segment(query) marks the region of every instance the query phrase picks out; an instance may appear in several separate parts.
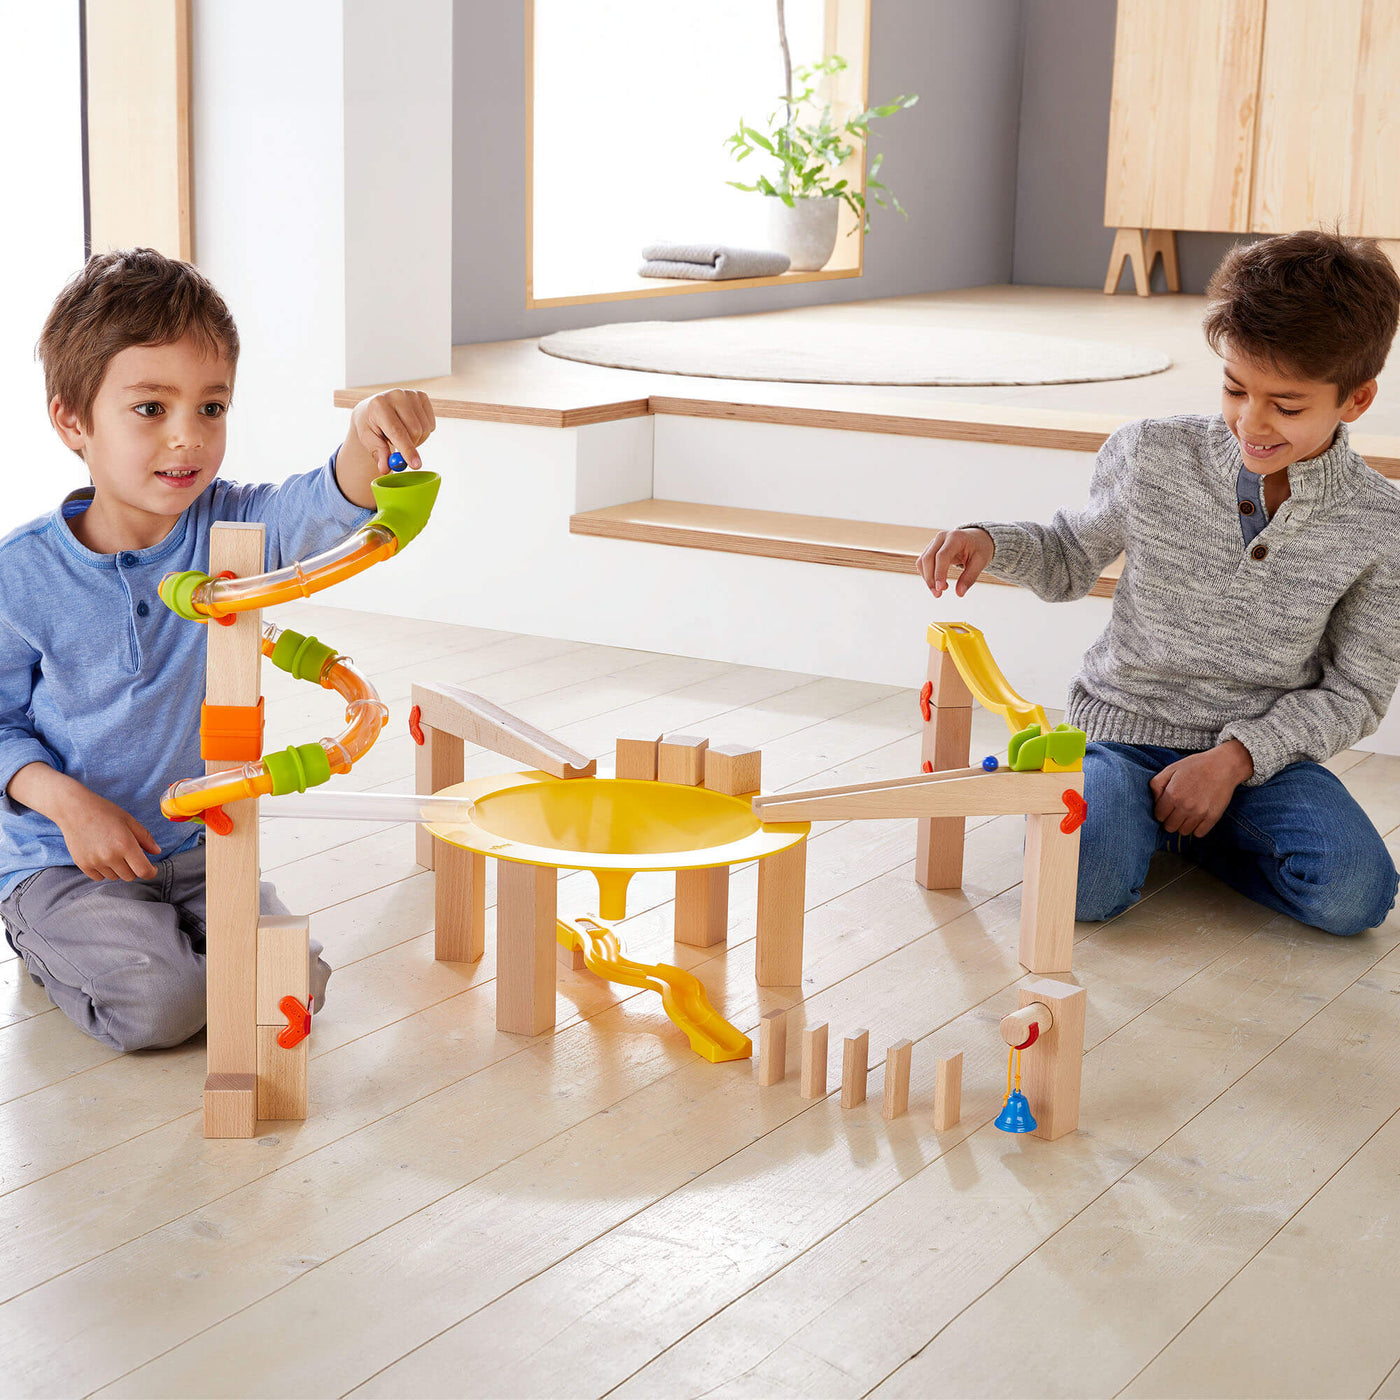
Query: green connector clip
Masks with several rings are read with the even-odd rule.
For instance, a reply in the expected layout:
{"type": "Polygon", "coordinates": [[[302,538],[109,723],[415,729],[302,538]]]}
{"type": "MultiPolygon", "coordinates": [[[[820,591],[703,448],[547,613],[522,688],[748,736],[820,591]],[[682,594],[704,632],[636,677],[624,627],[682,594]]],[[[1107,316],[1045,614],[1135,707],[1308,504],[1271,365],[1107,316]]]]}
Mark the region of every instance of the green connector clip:
{"type": "Polygon", "coordinates": [[[378,509],[368,524],[380,524],[393,533],[401,550],[415,538],[427,523],[440,487],[440,474],[419,470],[381,476],[372,483],[371,487],[378,509]]]}
{"type": "Polygon", "coordinates": [[[169,609],[184,619],[199,622],[209,622],[209,617],[195,610],[192,600],[194,590],[211,581],[207,573],[195,569],[166,575],[158,586],[158,596],[169,609]]]}
{"type": "Polygon", "coordinates": [[[273,784],[272,795],[281,795],[293,792],[300,792],[328,781],[331,775],[329,759],[319,743],[308,743],[265,755],[263,761],[273,784]]]}
{"type": "Polygon", "coordinates": [[[1053,766],[1051,771],[1071,771],[1081,764],[1086,752],[1087,738],[1085,732],[1062,722],[1055,730],[1043,734],[1038,724],[1032,724],[1012,737],[1008,750],[1008,764],[1015,772],[1044,771],[1048,762],[1053,766]]]}
{"type": "Polygon", "coordinates": [[[339,653],[313,636],[305,636],[291,629],[283,629],[269,657],[274,665],[296,678],[319,684],[327,663],[339,653]]]}

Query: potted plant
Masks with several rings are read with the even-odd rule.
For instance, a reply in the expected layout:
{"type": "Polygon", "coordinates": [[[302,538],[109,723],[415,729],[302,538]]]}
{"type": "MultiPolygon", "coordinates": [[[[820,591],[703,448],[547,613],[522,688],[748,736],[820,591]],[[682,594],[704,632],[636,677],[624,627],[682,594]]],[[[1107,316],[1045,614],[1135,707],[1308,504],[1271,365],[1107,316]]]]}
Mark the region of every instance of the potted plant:
{"type": "Polygon", "coordinates": [[[834,251],[840,206],[844,202],[856,215],[862,230],[870,228],[867,195],[882,208],[889,204],[904,216],[904,208],[878,177],[883,157],[875,154],[862,191],[841,174],[840,168],[859,147],[863,158],[872,120],[888,117],[915,104],[918,95],[902,95],[891,103],[857,112],[838,125],[833,122],[831,102],[817,98],[817,84],[846,70],[846,60],[837,54],[791,73],[785,33],[781,33],[781,4],[780,32],[788,78],[784,107],[768,116],[766,132],[744,123],[725,141],[736,161],[742,161],[758,150],[775,159],[778,167],[770,174],[759,174],[753,183],[727,182],[735,188],[769,197],[769,241],[774,248],[789,255],[793,271],[815,271],[825,266],[834,251]]]}

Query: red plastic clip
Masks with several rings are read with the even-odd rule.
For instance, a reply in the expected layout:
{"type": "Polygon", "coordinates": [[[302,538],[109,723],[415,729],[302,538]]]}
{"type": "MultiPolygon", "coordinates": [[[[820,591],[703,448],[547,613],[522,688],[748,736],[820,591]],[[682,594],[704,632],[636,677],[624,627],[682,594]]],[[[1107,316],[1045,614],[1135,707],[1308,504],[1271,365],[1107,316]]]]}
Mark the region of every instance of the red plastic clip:
{"type": "Polygon", "coordinates": [[[1062,799],[1068,812],[1059,825],[1061,830],[1066,835],[1071,834],[1082,825],[1087,815],[1087,802],[1075,789],[1067,789],[1062,794],[1062,799]]]}
{"type": "Polygon", "coordinates": [[[410,711],[408,722],[408,729],[416,744],[421,746],[426,742],[421,726],[421,707],[415,704],[410,711]]]}
{"type": "Polygon", "coordinates": [[[1033,1045],[1038,1038],[1040,1033],[1039,1022],[1032,1022],[1030,1028],[1030,1032],[1027,1040],[1020,1045],[1011,1048],[1020,1051],[1028,1048],[1033,1045]]]}
{"type": "Polygon", "coordinates": [[[934,770],[931,760],[925,760],[922,765],[922,771],[926,774],[931,774],[934,770]]]}
{"type": "Polygon", "coordinates": [[[293,1048],[309,1035],[311,1027],[311,1008],[314,998],[308,998],[308,1005],[304,1006],[295,996],[289,995],[282,998],[279,1003],[279,1009],[287,1018],[289,1025],[278,1033],[277,1040],[279,1045],[288,1050],[293,1048]]]}
{"type": "Polygon", "coordinates": [[[218,835],[229,835],[233,829],[233,824],[231,819],[220,805],[214,805],[204,810],[202,815],[207,827],[218,835]]]}
{"type": "Polygon", "coordinates": [[[922,717],[925,722],[930,722],[932,718],[931,708],[932,688],[932,681],[926,681],[920,692],[919,701],[922,717]]]}
{"type": "MultiPolygon", "coordinates": [[[[223,626],[232,626],[237,620],[236,614],[230,613],[228,614],[213,616],[212,620],[223,626]]],[[[232,579],[238,576],[232,571],[223,571],[216,576],[221,579],[227,578],[232,579]]]]}

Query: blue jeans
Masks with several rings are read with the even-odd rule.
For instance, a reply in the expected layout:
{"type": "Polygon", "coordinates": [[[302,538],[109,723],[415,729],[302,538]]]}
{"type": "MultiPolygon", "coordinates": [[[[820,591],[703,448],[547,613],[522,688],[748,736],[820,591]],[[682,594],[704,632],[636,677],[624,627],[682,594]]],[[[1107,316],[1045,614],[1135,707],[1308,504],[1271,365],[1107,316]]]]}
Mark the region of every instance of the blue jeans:
{"type": "Polygon", "coordinates": [[[1090,922],[1112,918],[1138,901],[1153,852],[1174,849],[1235,889],[1271,909],[1330,933],[1350,936],[1382,923],[1394,903],[1400,878],[1378,831],[1337,777],[1319,764],[1298,761],[1257,787],[1239,787],[1217,825],[1202,838],[1169,835],[1153,815],[1155,800],[1148,783],[1160,770],[1186,755],[1169,748],[1098,742],[1089,744],[1084,765],[1087,817],[1082,828],[1076,918],[1090,922]]]}

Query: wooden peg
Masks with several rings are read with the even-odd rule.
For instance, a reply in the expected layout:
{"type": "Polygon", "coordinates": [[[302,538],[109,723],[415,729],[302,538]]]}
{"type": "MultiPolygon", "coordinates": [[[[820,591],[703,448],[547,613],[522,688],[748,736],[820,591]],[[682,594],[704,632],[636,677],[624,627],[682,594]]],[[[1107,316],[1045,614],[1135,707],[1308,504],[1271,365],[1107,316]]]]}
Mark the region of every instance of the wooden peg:
{"type": "Polygon", "coordinates": [[[1085,1027],[1086,993],[1081,986],[1043,978],[1020,987],[1019,996],[1023,1008],[1039,1003],[1049,1010],[1053,1023],[1024,1054],[1023,1075],[1026,1096],[1037,1125],[1034,1135],[1052,1140],[1078,1129],[1085,1027]]]}
{"type": "Polygon", "coordinates": [[[709,745],[706,738],[681,734],[669,734],[662,737],[657,750],[657,777],[659,781],[698,787],[703,783],[705,766],[705,751],[709,745]]]}
{"type": "Polygon", "coordinates": [[[960,1118],[960,1108],[963,1056],[961,1052],[949,1057],[937,1060],[935,1088],[934,1125],[935,1131],[944,1131],[956,1125],[960,1118]]]}
{"type": "Polygon", "coordinates": [[[711,745],[705,752],[704,785],[711,790],[734,796],[745,796],[759,793],[761,785],[761,750],[740,745],[711,745]]]}
{"type": "Polygon", "coordinates": [[[786,1010],[778,1009],[766,1013],[762,1018],[760,1026],[760,1048],[759,1083],[766,1087],[781,1082],[786,1075],[786,1010]]]}
{"type": "Polygon", "coordinates": [[[887,1122],[907,1112],[912,1053],[912,1042],[906,1039],[898,1042],[888,1048],[886,1057],[882,1116],[887,1122]]]}
{"type": "Polygon", "coordinates": [[[843,1050],[843,1071],[841,1101],[843,1109],[850,1109],[862,1103],[866,1097],[868,1066],[868,1050],[869,1034],[868,1029],[861,1029],[854,1036],[845,1038],[843,1050]]]}
{"type": "Polygon", "coordinates": [[[657,751],[660,738],[637,734],[618,736],[615,749],[615,775],[616,779],[655,781],[657,777],[657,751]]]}
{"type": "Polygon", "coordinates": [[[824,1098],[826,1094],[828,1046],[828,1024],[824,1022],[817,1025],[805,1027],[802,1034],[801,1055],[801,1097],[808,1099],[824,1098]]]}

